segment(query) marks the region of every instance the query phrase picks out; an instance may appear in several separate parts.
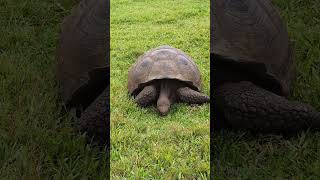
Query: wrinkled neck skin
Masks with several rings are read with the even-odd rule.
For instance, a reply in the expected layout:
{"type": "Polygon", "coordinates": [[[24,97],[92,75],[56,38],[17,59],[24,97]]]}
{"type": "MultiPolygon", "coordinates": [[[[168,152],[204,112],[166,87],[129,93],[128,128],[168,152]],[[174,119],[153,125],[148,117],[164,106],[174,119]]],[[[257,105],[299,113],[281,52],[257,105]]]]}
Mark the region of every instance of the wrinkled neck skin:
{"type": "Polygon", "coordinates": [[[176,91],[179,86],[180,83],[175,80],[164,79],[160,81],[159,88],[160,92],[159,93],[159,97],[157,103],[157,108],[159,111],[162,116],[163,114],[163,116],[168,114],[171,104],[173,104],[176,100],[176,91]]]}

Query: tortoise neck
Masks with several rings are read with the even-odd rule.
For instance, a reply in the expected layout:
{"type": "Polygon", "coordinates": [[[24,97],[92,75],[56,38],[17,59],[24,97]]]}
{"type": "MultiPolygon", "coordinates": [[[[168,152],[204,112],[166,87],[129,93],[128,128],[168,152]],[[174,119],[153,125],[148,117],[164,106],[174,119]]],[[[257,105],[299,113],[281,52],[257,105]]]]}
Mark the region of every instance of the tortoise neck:
{"type": "Polygon", "coordinates": [[[176,86],[174,81],[164,79],[159,82],[160,83],[159,88],[160,89],[159,96],[157,103],[157,107],[160,112],[160,114],[165,115],[167,114],[169,110],[171,105],[175,100],[175,90],[176,90],[175,86],[176,86]]]}
{"type": "Polygon", "coordinates": [[[174,97],[175,89],[176,91],[177,82],[176,82],[172,80],[166,79],[164,79],[160,81],[160,87],[159,98],[168,98],[171,102],[173,95],[174,97]]]}
{"type": "Polygon", "coordinates": [[[175,94],[175,86],[176,86],[172,80],[163,79],[165,80],[161,80],[159,86],[159,96],[158,101],[161,102],[165,102],[169,104],[172,104],[174,100],[175,94]]]}

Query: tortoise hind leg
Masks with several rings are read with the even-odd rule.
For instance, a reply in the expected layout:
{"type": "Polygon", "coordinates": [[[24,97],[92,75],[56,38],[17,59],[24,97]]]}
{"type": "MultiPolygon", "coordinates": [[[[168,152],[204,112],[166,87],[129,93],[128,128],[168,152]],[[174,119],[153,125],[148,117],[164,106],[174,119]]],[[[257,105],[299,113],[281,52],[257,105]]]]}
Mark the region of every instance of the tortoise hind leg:
{"type": "Polygon", "coordinates": [[[216,124],[225,124],[235,129],[244,129],[262,132],[266,132],[270,133],[275,132],[294,132],[312,127],[315,128],[320,128],[320,113],[316,111],[309,105],[298,102],[291,102],[284,98],[257,86],[250,82],[243,81],[239,83],[227,83],[219,86],[215,92],[216,96],[215,106],[217,110],[223,117],[223,119],[216,119],[219,121],[226,120],[222,123],[220,122],[216,124]]]}
{"type": "Polygon", "coordinates": [[[77,129],[81,132],[86,132],[89,139],[93,139],[94,141],[100,145],[104,145],[109,144],[109,136],[108,134],[109,130],[108,126],[109,120],[108,118],[109,114],[109,88],[107,87],[91,105],[87,108],[85,110],[81,115],[81,116],[78,120],[77,125],[77,129]]]}
{"type": "Polygon", "coordinates": [[[139,105],[143,107],[147,106],[148,105],[154,101],[155,101],[157,97],[157,93],[156,88],[154,85],[150,85],[145,87],[144,88],[135,98],[135,102],[139,105]]]}
{"type": "Polygon", "coordinates": [[[180,101],[187,103],[194,104],[200,104],[210,102],[210,98],[206,95],[197,91],[194,90],[188,87],[182,87],[178,89],[177,90],[177,95],[180,101]]]}

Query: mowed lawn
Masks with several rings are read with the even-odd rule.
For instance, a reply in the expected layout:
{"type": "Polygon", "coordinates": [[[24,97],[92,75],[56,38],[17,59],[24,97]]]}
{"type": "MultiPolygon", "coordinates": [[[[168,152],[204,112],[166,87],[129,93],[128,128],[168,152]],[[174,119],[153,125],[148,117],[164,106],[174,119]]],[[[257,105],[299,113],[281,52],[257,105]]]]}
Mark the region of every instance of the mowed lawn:
{"type": "Polygon", "coordinates": [[[166,44],[181,49],[193,58],[201,71],[203,82],[203,91],[209,95],[210,75],[210,62],[209,58],[210,40],[210,23],[209,10],[210,4],[209,0],[170,0],[150,1],[142,0],[138,1],[130,0],[111,0],[111,7],[111,71],[110,75],[111,79],[110,97],[111,119],[111,179],[118,179],[126,178],[133,179],[158,179],[197,178],[205,179],[209,177],[210,166],[209,159],[210,124],[209,119],[209,104],[198,106],[191,106],[184,104],[174,104],[169,114],[165,117],[160,117],[154,107],[140,108],[133,102],[133,98],[128,95],[127,82],[128,70],[138,57],[148,50],[166,44]]]}
{"type": "Polygon", "coordinates": [[[0,179],[83,179],[106,179],[108,173],[106,156],[104,152],[85,144],[83,136],[74,135],[69,114],[60,114],[62,102],[58,95],[56,79],[54,74],[55,62],[55,50],[59,26],[64,16],[68,15],[71,8],[76,2],[72,0],[16,0],[12,1],[0,0],[0,179]]]}
{"type": "MultiPolygon", "coordinates": [[[[320,132],[304,132],[290,138],[285,138],[281,136],[269,135],[262,135],[254,136],[244,132],[225,132],[215,133],[213,148],[215,159],[213,163],[214,171],[216,179],[320,179],[320,132]]],[[[281,14],[288,25],[288,29],[291,40],[295,42],[294,51],[294,58],[297,71],[297,78],[294,84],[294,90],[291,100],[297,100],[309,103],[320,111],[320,5],[318,0],[301,1],[297,0],[273,0],[274,3],[280,11],[281,14]]]]}

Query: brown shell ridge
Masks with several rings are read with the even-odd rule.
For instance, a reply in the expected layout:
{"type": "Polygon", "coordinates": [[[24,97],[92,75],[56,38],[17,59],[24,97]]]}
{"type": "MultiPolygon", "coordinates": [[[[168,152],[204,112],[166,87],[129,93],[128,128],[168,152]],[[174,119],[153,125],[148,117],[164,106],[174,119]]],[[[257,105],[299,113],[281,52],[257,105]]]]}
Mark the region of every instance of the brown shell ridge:
{"type": "Polygon", "coordinates": [[[135,96],[147,85],[151,84],[156,81],[167,79],[172,80],[176,80],[184,83],[190,88],[196,91],[200,92],[201,90],[202,89],[198,89],[193,83],[194,82],[188,81],[181,81],[180,79],[174,78],[156,78],[150,81],[140,83],[136,89],[132,92],[128,91],[130,92],[128,93],[134,96],[135,96]]]}

